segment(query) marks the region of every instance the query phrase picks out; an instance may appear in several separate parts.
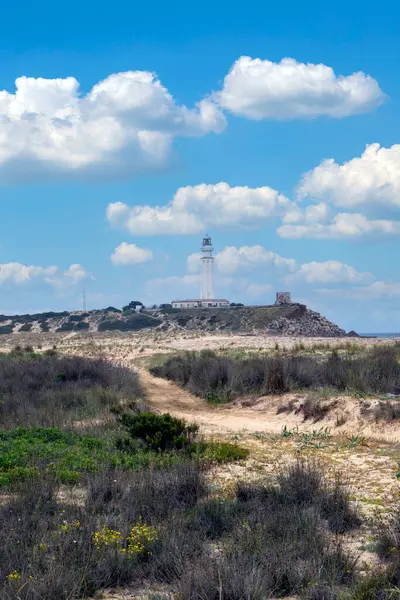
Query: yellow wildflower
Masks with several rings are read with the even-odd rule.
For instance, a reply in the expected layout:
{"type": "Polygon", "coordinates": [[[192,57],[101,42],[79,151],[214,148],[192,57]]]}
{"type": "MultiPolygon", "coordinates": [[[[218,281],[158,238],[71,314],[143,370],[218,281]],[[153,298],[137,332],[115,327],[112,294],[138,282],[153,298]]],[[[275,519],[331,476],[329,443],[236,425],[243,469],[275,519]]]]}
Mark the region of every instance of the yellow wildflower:
{"type": "Polygon", "coordinates": [[[127,553],[131,555],[138,555],[147,556],[150,554],[149,549],[150,544],[158,538],[157,529],[143,523],[140,517],[138,523],[132,526],[130,534],[127,538],[127,553]]]}
{"type": "Polygon", "coordinates": [[[11,582],[16,582],[20,580],[21,579],[21,575],[18,571],[14,570],[13,572],[9,573],[6,577],[7,580],[11,582]]]}
{"type": "Polygon", "coordinates": [[[105,525],[102,529],[94,533],[92,537],[95,546],[98,551],[103,547],[108,546],[119,546],[122,542],[122,536],[120,532],[113,530],[106,526],[105,525]]]}

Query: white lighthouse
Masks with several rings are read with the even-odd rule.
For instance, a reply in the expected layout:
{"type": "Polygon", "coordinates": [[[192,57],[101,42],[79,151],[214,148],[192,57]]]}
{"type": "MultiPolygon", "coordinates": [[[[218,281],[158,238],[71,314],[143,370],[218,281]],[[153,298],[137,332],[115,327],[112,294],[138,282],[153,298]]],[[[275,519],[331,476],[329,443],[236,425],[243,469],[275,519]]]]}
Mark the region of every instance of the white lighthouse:
{"type": "Polygon", "coordinates": [[[214,297],[214,264],[215,258],[213,255],[213,248],[211,238],[207,233],[203,239],[201,249],[202,255],[200,259],[201,279],[200,299],[176,299],[171,302],[173,308],[183,309],[202,308],[226,308],[230,306],[229,299],[219,299],[214,297]]]}
{"type": "Polygon", "coordinates": [[[214,299],[214,263],[213,250],[211,238],[207,233],[203,239],[201,248],[202,256],[200,260],[201,266],[201,300],[210,300],[214,299]]]}

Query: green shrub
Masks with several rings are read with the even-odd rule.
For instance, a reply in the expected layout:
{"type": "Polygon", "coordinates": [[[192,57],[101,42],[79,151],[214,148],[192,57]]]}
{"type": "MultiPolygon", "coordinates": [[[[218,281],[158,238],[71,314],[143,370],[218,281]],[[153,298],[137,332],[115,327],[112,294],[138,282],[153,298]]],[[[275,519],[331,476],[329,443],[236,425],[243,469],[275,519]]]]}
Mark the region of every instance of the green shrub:
{"type": "Polygon", "coordinates": [[[45,320],[40,320],[39,323],[41,330],[41,331],[46,333],[49,332],[49,328],[50,329],[47,321],[45,320]]]}
{"type": "Polygon", "coordinates": [[[118,438],[117,443],[118,449],[134,455],[142,451],[148,451],[157,453],[161,456],[169,457],[171,463],[179,461],[181,456],[186,458],[190,457],[213,462],[222,463],[246,459],[249,454],[248,450],[237,445],[224,442],[215,442],[195,441],[199,427],[193,424],[189,425],[183,420],[175,418],[168,414],[160,415],[146,412],[138,414],[123,414],[120,419],[127,430],[128,436],[118,438]]]}
{"type": "Polygon", "coordinates": [[[180,419],[175,418],[168,414],[159,415],[154,413],[146,412],[138,414],[123,414],[121,418],[121,422],[128,431],[130,438],[141,440],[149,449],[156,451],[181,450],[187,447],[193,442],[198,430],[198,426],[194,425],[187,425],[185,421],[180,419]]]}
{"type": "Polygon", "coordinates": [[[119,313],[123,312],[121,310],[116,308],[112,306],[110,306],[102,310],[105,312],[110,312],[119,313]]]}
{"type": "Polygon", "coordinates": [[[152,328],[156,327],[161,324],[161,320],[156,319],[143,314],[137,314],[135,313],[131,315],[129,314],[125,320],[105,320],[99,324],[98,331],[133,331],[148,328],[152,328]]]}
{"type": "Polygon", "coordinates": [[[56,329],[56,332],[69,332],[73,331],[74,327],[74,321],[69,320],[65,322],[62,325],[56,329]]]}
{"type": "Polygon", "coordinates": [[[11,325],[0,326],[0,335],[3,334],[11,334],[13,331],[13,324],[9,324],[11,325]]]}
{"type": "Polygon", "coordinates": [[[181,309],[177,308],[173,308],[172,306],[166,306],[161,308],[161,305],[160,307],[160,312],[163,314],[175,314],[181,312],[181,309]]]}
{"type": "Polygon", "coordinates": [[[75,324],[74,330],[79,331],[85,331],[89,330],[89,323],[82,321],[79,322],[75,324]]]}
{"type": "Polygon", "coordinates": [[[200,457],[205,458],[218,463],[223,463],[246,459],[249,455],[249,450],[238,445],[225,442],[212,442],[208,443],[198,443],[198,450],[200,457]]]}
{"type": "Polygon", "coordinates": [[[210,404],[215,406],[227,403],[231,400],[231,395],[229,390],[222,390],[220,391],[210,391],[206,392],[205,397],[206,402],[210,404]]]}

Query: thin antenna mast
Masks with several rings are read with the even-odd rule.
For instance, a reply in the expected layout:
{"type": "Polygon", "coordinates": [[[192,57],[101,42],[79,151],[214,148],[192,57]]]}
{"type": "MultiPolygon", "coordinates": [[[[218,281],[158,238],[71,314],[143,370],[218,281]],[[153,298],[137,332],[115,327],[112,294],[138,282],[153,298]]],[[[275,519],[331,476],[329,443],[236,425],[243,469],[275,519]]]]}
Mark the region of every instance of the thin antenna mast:
{"type": "Polygon", "coordinates": [[[85,285],[83,287],[83,312],[87,312],[86,298],[86,294],[85,285]]]}

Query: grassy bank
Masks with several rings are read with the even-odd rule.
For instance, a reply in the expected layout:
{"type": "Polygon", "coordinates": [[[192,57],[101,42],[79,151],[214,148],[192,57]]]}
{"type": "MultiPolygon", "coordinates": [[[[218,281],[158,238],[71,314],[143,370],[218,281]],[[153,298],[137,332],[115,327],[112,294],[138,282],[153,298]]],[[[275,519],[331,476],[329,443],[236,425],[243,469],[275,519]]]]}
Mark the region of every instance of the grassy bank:
{"type": "Polygon", "coordinates": [[[370,394],[400,393],[400,346],[396,346],[375,348],[356,355],[343,354],[333,351],[326,356],[280,354],[245,357],[221,356],[212,351],[188,352],[169,357],[163,362],[150,368],[152,375],[166,378],[215,403],[225,402],[237,396],[245,394],[279,394],[291,391],[328,389],[339,392],[370,394]]]}

